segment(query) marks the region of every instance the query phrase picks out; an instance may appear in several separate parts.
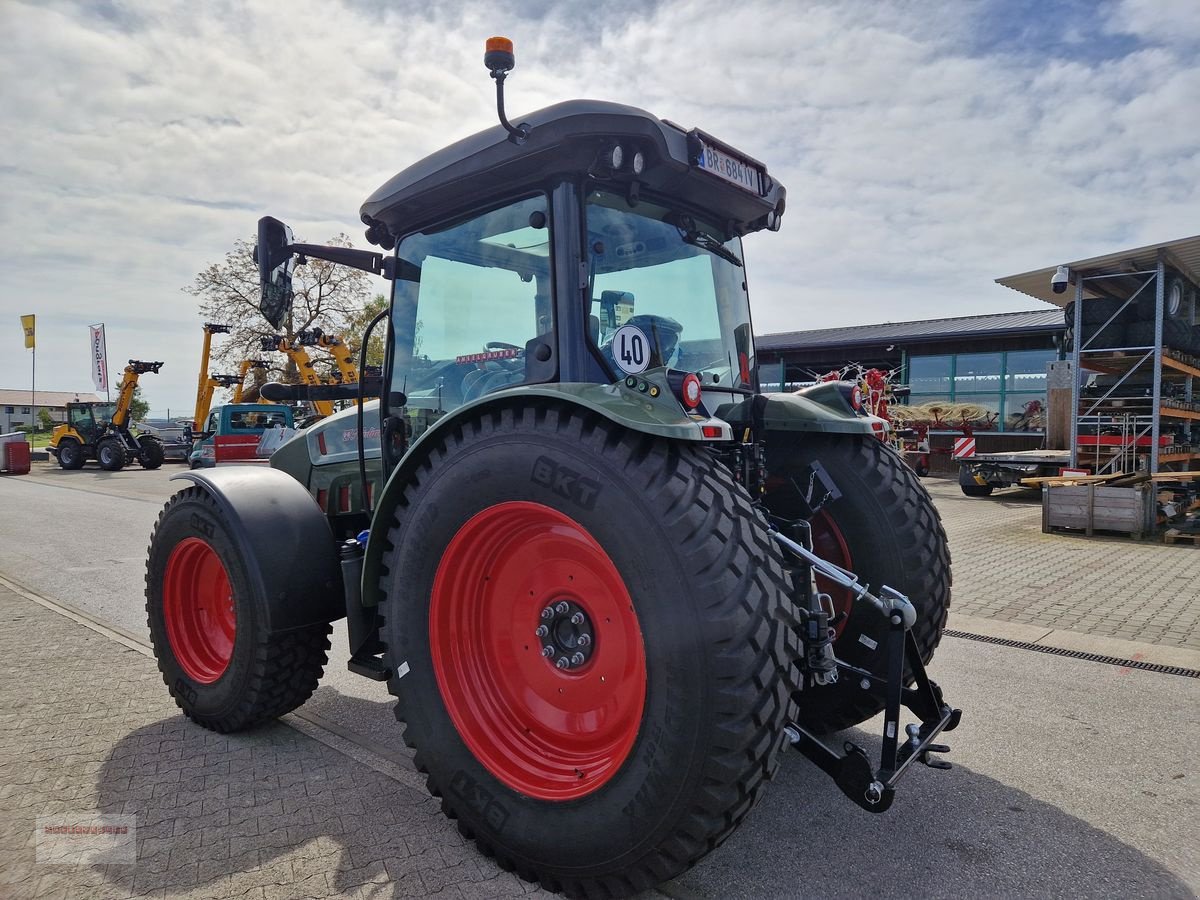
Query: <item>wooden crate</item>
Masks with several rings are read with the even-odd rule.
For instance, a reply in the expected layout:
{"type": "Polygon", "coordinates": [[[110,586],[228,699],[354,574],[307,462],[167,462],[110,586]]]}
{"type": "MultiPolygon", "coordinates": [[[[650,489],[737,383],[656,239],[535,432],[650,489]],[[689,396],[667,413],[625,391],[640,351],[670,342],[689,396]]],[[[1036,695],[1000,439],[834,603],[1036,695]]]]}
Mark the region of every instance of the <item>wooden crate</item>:
{"type": "Polygon", "coordinates": [[[1066,486],[1043,486],[1043,510],[1042,529],[1046,534],[1059,529],[1083,530],[1089,536],[1097,531],[1116,532],[1138,538],[1154,531],[1154,509],[1153,494],[1149,484],[1141,484],[1128,487],[1113,487],[1098,483],[1066,486]]]}

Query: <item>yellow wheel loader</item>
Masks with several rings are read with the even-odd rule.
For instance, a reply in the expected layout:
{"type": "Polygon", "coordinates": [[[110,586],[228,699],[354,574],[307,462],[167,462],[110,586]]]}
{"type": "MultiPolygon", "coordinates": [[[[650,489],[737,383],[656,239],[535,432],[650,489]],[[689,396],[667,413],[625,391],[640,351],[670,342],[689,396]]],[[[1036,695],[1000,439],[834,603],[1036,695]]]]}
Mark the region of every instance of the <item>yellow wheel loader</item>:
{"type": "Polygon", "coordinates": [[[134,435],[129,429],[129,410],[139,377],[147,372],[157,374],[164,363],[130,360],[124,371],[116,402],[67,403],[67,422],[55,428],[52,434],[49,449],[63,469],[80,469],[88,459],[95,458],[106,471],[118,471],[136,459],[144,469],[158,469],[164,461],[164,451],[161,441],[153,435],[134,435]]]}

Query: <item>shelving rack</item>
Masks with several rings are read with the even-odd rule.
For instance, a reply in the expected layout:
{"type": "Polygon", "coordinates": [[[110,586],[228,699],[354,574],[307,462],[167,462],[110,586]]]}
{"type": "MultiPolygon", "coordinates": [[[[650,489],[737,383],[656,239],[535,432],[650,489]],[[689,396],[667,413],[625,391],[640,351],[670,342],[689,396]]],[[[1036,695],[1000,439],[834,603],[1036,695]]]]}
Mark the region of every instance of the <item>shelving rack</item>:
{"type": "MultiPolygon", "coordinates": [[[[1083,465],[1085,452],[1090,449],[1095,472],[1146,470],[1155,475],[1166,465],[1189,465],[1200,458],[1200,437],[1194,424],[1173,428],[1171,434],[1185,439],[1164,443],[1164,422],[1200,422],[1200,405],[1194,403],[1195,390],[1194,379],[1200,375],[1200,368],[1186,361],[1192,357],[1183,349],[1163,346],[1166,277],[1169,266],[1166,250],[1158,248],[1154,268],[1114,273],[1076,272],[1075,287],[1073,359],[1076,372],[1093,371],[1118,377],[1098,398],[1082,397],[1081,377],[1073,383],[1072,466],[1083,465]],[[1096,340],[1106,333],[1114,322],[1120,322],[1128,309],[1148,290],[1154,293],[1154,321],[1153,342],[1149,347],[1126,341],[1126,346],[1095,346],[1096,340]],[[1086,286],[1111,279],[1142,279],[1141,283],[1113,314],[1087,337],[1084,322],[1085,303],[1096,301],[1085,297],[1086,286]],[[1151,374],[1151,397],[1120,390],[1136,374],[1151,374]],[[1102,443],[1102,432],[1120,427],[1120,440],[1102,443]],[[1112,448],[1106,460],[1102,460],[1101,446],[1112,448]],[[1080,433],[1089,426],[1093,434],[1080,433]]],[[[1187,323],[1194,326],[1196,318],[1194,285],[1182,299],[1187,323]]]]}
{"type": "Polygon", "coordinates": [[[1073,336],[1071,357],[1076,375],[1072,385],[1071,464],[1103,471],[1142,471],[1152,473],[1200,469],[1200,358],[1197,287],[1200,283],[1200,235],[997,279],[1000,284],[1063,307],[1074,300],[1074,315],[1067,322],[1073,336]],[[1183,281],[1182,305],[1167,313],[1167,289],[1177,276],[1183,281]],[[1099,372],[1104,383],[1095,389],[1085,388],[1082,375],[1099,372]],[[1153,298],[1152,340],[1143,339],[1151,332],[1147,299],[1153,298]],[[1164,323],[1170,318],[1172,341],[1164,341],[1164,323]],[[1067,291],[1055,292],[1051,279],[1063,286],[1064,277],[1069,282],[1067,291]],[[1141,311],[1140,328],[1125,328],[1141,311]],[[1113,339],[1133,332],[1142,340],[1113,339]]]}

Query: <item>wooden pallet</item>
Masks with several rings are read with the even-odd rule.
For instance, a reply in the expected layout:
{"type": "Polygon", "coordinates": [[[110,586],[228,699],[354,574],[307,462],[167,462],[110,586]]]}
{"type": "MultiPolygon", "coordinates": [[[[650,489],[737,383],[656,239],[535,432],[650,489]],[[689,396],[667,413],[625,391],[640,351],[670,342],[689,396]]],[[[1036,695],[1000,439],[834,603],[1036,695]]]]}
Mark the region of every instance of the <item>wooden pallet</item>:
{"type": "Polygon", "coordinates": [[[1168,529],[1164,535],[1164,543],[1169,544],[1190,544],[1193,546],[1200,546],[1200,533],[1182,532],[1176,529],[1168,529]]]}

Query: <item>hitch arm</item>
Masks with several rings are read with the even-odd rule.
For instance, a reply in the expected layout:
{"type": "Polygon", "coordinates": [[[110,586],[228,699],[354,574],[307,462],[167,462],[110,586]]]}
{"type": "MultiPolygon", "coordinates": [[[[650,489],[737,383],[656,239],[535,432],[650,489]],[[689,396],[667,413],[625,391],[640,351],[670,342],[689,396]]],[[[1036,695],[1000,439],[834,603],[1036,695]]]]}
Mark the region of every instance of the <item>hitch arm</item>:
{"type": "Polygon", "coordinates": [[[950,763],[930,758],[929,753],[949,753],[949,746],[933,742],[944,731],[954,730],[961,718],[961,711],[945,704],[940,687],[929,678],[910,627],[916,622],[916,609],[902,593],[884,585],[876,596],[851,573],[821,558],[807,548],[772,529],[773,537],[811,569],[847,589],[856,602],[865,601],[888,619],[886,678],[837,660],[838,671],[852,674],[862,680],[864,689],[876,684],[885,692],[883,740],[878,768],[872,769],[866,750],[847,740],[840,754],[799,724],[791,723],[784,729],[789,741],[805,756],[833,778],[840,789],[859,806],[871,812],[884,812],[892,805],[896,784],[915,760],[934,768],[950,768],[950,763]],[[903,704],[921,720],[906,727],[907,741],[899,743],[900,709],[903,704]],[[913,677],[914,687],[905,687],[906,661],[913,677]]]}

